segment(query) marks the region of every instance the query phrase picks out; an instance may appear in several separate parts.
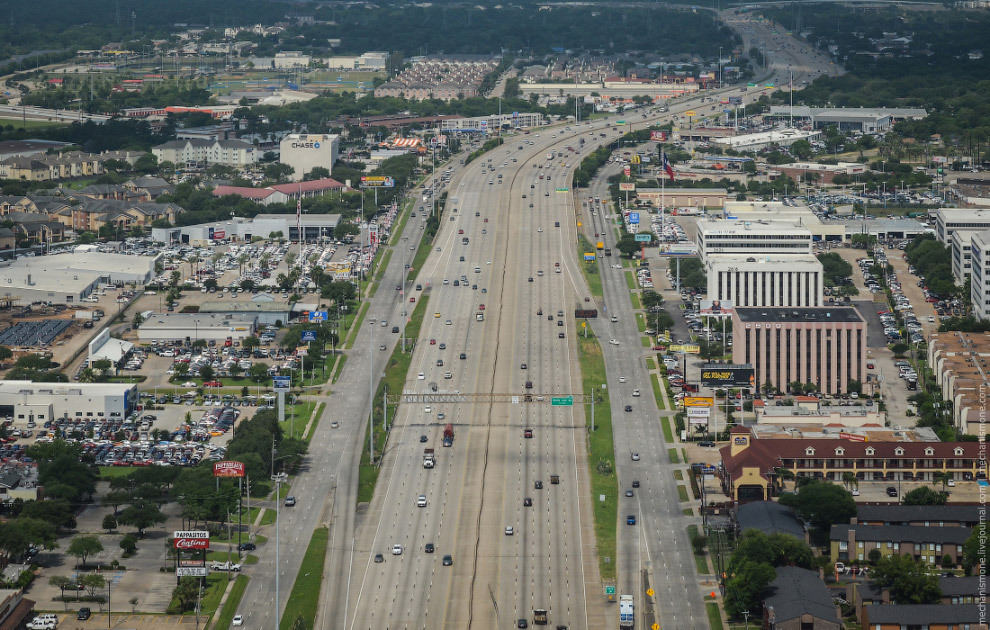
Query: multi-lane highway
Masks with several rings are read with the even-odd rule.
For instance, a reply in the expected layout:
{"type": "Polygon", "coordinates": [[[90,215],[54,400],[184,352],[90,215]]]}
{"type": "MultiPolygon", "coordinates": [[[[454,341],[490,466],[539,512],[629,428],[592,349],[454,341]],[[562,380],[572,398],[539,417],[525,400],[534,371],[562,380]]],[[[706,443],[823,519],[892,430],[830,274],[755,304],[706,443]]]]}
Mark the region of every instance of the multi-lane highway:
{"type": "MultiPolygon", "coordinates": [[[[579,207],[571,193],[555,191],[570,186],[570,172],[587,152],[629,130],[599,121],[512,137],[503,146],[455,172],[435,249],[417,279],[424,289],[388,290],[401,281],[405,248],[419,238],[421,221],[413,219],[394,242],[395,251],[329,406],[314,438],[307,471],[292,482],[298,506],[282,511],[280,567],[268,553],[249,586],[239,611],[253,627],[275,627],[274,576],[280,575],[280,604],[283,608],[313,528],[332,525],[323,598],[316,622],[320,628],[506,628],[540,608],[549,610],[550,623],[576,628],[617,627],[617,610],[603,602],[591,519],[582,409],[550,406],[547,401],[511,403],[480,400],[402,404],[398,409],[374,500],[365,513],[356,514],[357,464],[371,392],[399,335],[389,332],[413,306],[409,298],[429,301],[406,387],[407,392],[449,394],[563,394],[580,392],[573,311],[588,296],[576,264],[576,213],[579,207]],[[438,459],[435,469],[422,468],[423,448],[434,448],[438,459]],[[454,446],[441,447],[441,432],[446,423],[454,424],[454,446]],[[339,429],[330,429],[330,418],[343,422],[339,429]],[[564,157],[546,158],[549,150],[564,157]]],[[[595,323],[599,337],[619,339],[620,345],[605,348],[609,387],[613,394],[618,474],[622,490],[638,479],[643,485],[619,507],[619,591],[635,593],[640,611],[645,569],[655,592],[662,627],[705,628],[707,624],[671,473],[622,273],[602,265],[605,300],[599,307],[608,318],[595,323]],[[628,413],[621,410],[633,388],[644,392],[628,413]],[[626,513],[637,513],[637,526],[625,526],[626,513]],[[642,459],[632,463],[629,453],[636,450],[642,459]]],[[[799,68],[784,48],[768,78],[778,80],[795,70],[795,82],[816,70],[799,68]]],[[[635,124],[668,120],[699,104],[702,95],[671,103],[669,113],[641,118],[635,124]]],[[[762,90],[735,88],[721,92],[756,99],[762,90]]]]}

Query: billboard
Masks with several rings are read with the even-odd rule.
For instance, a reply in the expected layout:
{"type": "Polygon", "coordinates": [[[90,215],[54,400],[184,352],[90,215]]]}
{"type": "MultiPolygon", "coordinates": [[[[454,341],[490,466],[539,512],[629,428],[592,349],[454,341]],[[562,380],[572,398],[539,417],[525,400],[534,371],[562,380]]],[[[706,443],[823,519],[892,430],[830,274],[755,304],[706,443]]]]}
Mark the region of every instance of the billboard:
{"type": "Polygon", "coordinates": [[[630,212],[628,218],[629,223],[632,225],[639,224],[640,222],[640,212],[630,212]]]}
{"type": "Polygon", "coordinates": [[[630,177],[631,173],[631,167],[626,165],[623,169],[624,176],[629,177],[630,177]]]}
{"type": "MultiPolygon", "coordinates": [[[[315,342],[317,339],[317,335],[315,330],[305,330],[301,332],[300,338],[302,342],[315,342]]],[[[314,321],[313,317],[314,313],[311,311],[310,317],[310,321],[314,321]]],[[[325,311],[321,313],[325,313],[325,311]]]]}
{"type": "Polygon", "coordinates": [[[289,391],[291,387],[291,378],[288,376],[277,376],[273,378],[273,388],[275,392],[282,391],[289,391]]]}
{"type": "Polygon", "coordinates": [[[861,435],[843,432],[840,432],[839,437],[846,440],[860,442],[864,442],[868,441],[866,435],[861,435]]]}
{"type": "Polygon", "coordinates": [[[733,310],[733,302],[728,300],[701,300],[699,306],[699,314],[703,316],[716,317],[731,317],[733,310]]]}
{"type": "Polygon", "coordinates": [[[381,187],[391,188],[395,186],[394,178],[383,176],[361,176],[361,187],[372,187],[370,188],[381,187]]]}
{"type": "Polygon", "coordinates": [[[207,577],[208,573],[207,567],[203,566],[201,567],[176,567],[176,577],[207,577]]]}
{"type": "Polygon", "coordinates": [[[698,254],[697,247],[694,243],[677,243],[675,244],[665,244],[660,246],[660,256],[693,256],[698,254]]]}
{"type": "Polygon", "coordinates": [[[669,349],[670,352],[681,352],[691,354],[700,354],[700,346],[696,344],[687,344],[679,345],[675,344],[670,346],[669,349]]]}
{"type": "Polygon", "coordinates": [[[209,549],[210,541],[208,531],[174,531],[173,542],[173,548],[183,550],[194,550],[209,549]]]}
{"type": "Polygon", "coordinates": [[[585,252],[584,255],[584,260],[587,261],[595,261],[596,259],[596,254],[593,252],[585,252]]]}
{"type": "Polygon", "coordinates": [[[216,477],[228,477],[241,478],[245,476],[245,466],[242,462],[230,460],[222,460],[213,463],[213,475],[216,477]]]}
{"type": "Polygon", "coordinates": [[[632,192],[636,190],[636,186],[634,182],[619,182],[619,191],[632,192]]]}
{"type": "Polygon", "coordinates": [[[688,417],[694,418],[710,418],[712,407],[690,407],[686,409],[688,417]]]}
{"type": "Polygon", "coordinates": [[[652,130],[650,133],[650,140],[654,142],[667,142],[667,131],[652,130]]]}
{"type": "Polygon", "coordinates": [[[683,405],[686,407],[712,407],[714,403],[714,398],[709,396],[707,397],[696,396],[692,397],[683,397],[683,405]]]}
{"type": "Polygon", "coordinates": [[[755,383],[753,366],[749,364],[738,365],[734,364],[704,364],[702,368],[700,381],[702,386],[709,387],[754,387],[755,383]]]}
{"type": "MultiPolygon", "coordinates": [[[[327,321],[328,317],[328,311],[309,311],[309,322],[323,322],[327,321]]],[[[313,340],[315,341],[315,337],[313,340]]]]}

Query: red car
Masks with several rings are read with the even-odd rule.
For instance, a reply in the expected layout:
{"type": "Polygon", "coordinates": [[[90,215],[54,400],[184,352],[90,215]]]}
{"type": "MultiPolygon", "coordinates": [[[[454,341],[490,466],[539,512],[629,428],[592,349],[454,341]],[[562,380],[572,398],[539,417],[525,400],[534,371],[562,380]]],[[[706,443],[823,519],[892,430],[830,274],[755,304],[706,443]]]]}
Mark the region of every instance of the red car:
{"type": "Polygon", "coordinates": [[[436,345],[436,339],[430,339],[430,345],[436,345]]]}
{"type": "Polygon", "coordinates": [[[218,381],[207,381],[202,384],[206,387],[222,387],[222,382],[218,381]]]}

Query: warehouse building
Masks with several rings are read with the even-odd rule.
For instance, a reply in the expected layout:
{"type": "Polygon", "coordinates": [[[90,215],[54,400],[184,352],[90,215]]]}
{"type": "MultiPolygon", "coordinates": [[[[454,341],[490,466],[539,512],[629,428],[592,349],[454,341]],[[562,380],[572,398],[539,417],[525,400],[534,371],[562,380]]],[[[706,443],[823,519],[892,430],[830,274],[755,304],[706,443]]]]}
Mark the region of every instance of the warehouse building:
{"type": "Polygon", "coordinates": [[[782,147],[788,147],[799,140],[804,140],[811,142],[819,140],[821,136],[821,131],[806,131],[794,129],[785,129],[721,138],[713,138],[711,142],[739,151],[758,151],[774,145],[782,147]]]}
{"type": "Polygon", "coordinates": [[[856,309],[849,307],[815,307],[795,308],[744,307],[734,309],[732,315],[734,341],[733,348],[733,362],[739,364],[751,363],[754,367],[757,389],[763,389],[767,383],[779,391],[786,391],[790,382],[812,383],[825,394],[847,393],[850,379],[865,382],[866,368],[866,322],[856,309]]]}
{"type": "Polygon", "coordinates": [[[812,232],[798,222],[760,220],[748,221],[701,219],[697,223],[697,244],[702,261],[707,262],[708,256],[715,254],[728,254],[740,256],[757,256],[806,255],[812,254],[812,232]]]}
{"type": "Polygon", "coordinates": [[[101,284],[127,284],[144,285],[154,277],[154,265],[157,257],[123,255],[95,252],[72,252],[40,257],[19,258],[0,268],[0,298],[14,300],[15,304],[26,305],[35,302],[50,302],[54,304],[78,304],[101,284]]]}
{"type": "Polygon", "coordinates": [[[289,134],[280,141],[280,162],[292,167],[295,172],[291,175],[292,181],[302,181],[305,175],[309,173],[316,167],[322,167],[332,172],[333,167],[339,156],[340,139],[338,135],[328,134],[289,134]]]}
{"type": "Polygon", "coordinates": [[[679,188],[667,187],[665,188],[639,188],[636,192],[637,199],[650,203],[653,207],[676,208],[686,207],[690,208],[707,209],[715,208],[720,209],[724,207],[728,196],[728,191],[721,188],[679,188]]]}
{"type": "Polygon", "coordinates": [[[256,333],[257,325],[257,317],[249,314],[207,313],[153,313],[138,327],[138,338],[142,341],[164,341],[186,340],[193,342],[200,339],[222,341],[230,337],[234,340],[241,340],[256,333]]]}
{"type": "Polygon", "coordinates": [[[40,425],[47,421],[59,418],[106,419],[127,417],[138,400],[136,384],[114,383],[35,383],[28,381],[0,381],[0,418],[11,418],[16,426],[23,427],[35,424],[40,425]]]}
{"type": "Polygon", "coordinates": [[[821,262],[812,254],[803,255],[771,256],[710,255],[707,260],[707,294],[709,299],[730,303],[735,307],[815,307],[823,305],[823,268],[821,262]]]}
{"type": "MultiPolygon", "coordinates": [[[[235,217],[231,219],[201,224],[152,229],[152,239],[157,242],[172,244],[186,244],[194,246],[208,246],[218,241],[249,242],[256,236],[264,238],[275,232],[281,232],[288,240],[298,241],[298,233],[295,214],[259,214],[252,218],[235,217]]],[[[332,237],[334,229],[340,221],[340,214],[304,214],[299,218],[305,242],[315,242],[332,237]]]]}
{"type": "Polygon", "coordinates": [[[764,117],[781,121],[789,121],[793,119],[800,123],[808,123],[815,129],[823,129],[833,125],[840,131],[853,131],[872,134],[888,130],[897,122],[904,120],[920,120],[927,117],[927,110],[915,108],[820,108],[804,106],[783,106],[771,106],[770,112],[764,117]]]}

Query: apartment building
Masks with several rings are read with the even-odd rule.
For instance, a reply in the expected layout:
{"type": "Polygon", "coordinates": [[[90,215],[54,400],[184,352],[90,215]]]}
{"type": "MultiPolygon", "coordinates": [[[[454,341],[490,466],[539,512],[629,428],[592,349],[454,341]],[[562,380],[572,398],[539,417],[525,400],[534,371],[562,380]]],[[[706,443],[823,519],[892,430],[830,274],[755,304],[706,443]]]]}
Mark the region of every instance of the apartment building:
{"type": "Polygon", "coordinates": [[[954,424],[960,431],[973,435],[978,435],[986,432],[986,392],[990,387],[990,333],[932,332],[927,350],[927,358],[932,368],[933,377],[942,394],[943,401],[948,402],[947,408],[951,410],[954,424]]]}
{"type": "Polygon", "coordinates": [[[882,555],[908,555],[915,559],[934,565],[940,565],[944,556],[949,556],[955,564],[960,564],[962,557],[964,544],[973,529],[960,527],[920,527],[895,525],[883,526],[857,524],[838,524],[832,526],[830,533],[830,555],[832,562],[866,562],[875,548],[882,555]]]}
{"type": "Polygon", "coordinates": [[[260,159],[261,153],[251,144],[238,140],[220,140],[186,139],[170,141],[152,148],[152,152],[158,159],[159,163],[167,161],[181,167],[194,167],[218,164],[235,168],[241,168],[252,165],[260,159]]]}

